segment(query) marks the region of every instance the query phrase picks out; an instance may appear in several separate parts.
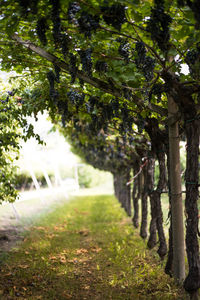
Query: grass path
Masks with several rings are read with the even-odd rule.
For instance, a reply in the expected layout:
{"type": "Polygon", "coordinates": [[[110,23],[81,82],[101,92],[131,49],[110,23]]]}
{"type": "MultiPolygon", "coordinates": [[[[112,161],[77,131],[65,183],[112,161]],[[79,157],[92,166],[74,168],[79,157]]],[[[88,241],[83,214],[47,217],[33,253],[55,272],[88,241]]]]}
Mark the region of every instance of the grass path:
{"type": "Polygon", "coordinates": [[[90,196],[75,197],[67,203],[62,205],[35,223],[25,235],[23,243],[8,254],[1,255],[0,299],[5,300],[25,299],[30,300],[42,299],[47,300],[62,300],[66,299],[79,300],[93,300],[121,299],[125,300],[150,299],[154,300],[159,299],[186,299],[183,293],[163,271],[163,267],[159,265],[159,261],[156,252],[147,250],[145,242],[138,236],[138,232],[134,230],[130,221],[126,216],[113,196],[97,196],[90,196]]]}

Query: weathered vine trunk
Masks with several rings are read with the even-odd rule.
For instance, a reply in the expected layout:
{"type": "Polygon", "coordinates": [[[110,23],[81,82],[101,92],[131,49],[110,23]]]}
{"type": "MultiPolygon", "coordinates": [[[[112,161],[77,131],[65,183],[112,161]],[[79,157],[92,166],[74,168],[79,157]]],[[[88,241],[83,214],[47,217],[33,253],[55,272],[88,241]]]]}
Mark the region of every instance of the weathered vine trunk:
{"type": "Polygon", "coordinates": [[[118,199],[121,205],[129,216],[131,216],[131,193],[130,186],[127,186],[127,183],[130,179],[130,169],[126,169],[126,172],[120,173],[115,173],[114,176],[114,189],[116,198],[118,199]]]}
{"type": "Polygon", "coordinates": [[[140,236],[144,239],[148,238],[147,237],[147,216],[148,212],[147,207],[147,196],[148,196],[145,184],[146,184],[146,180],[147,174],[146,166],[145,166],[140,174],[142,179],[143,184],[142,185],[141,203],[141,221],[140,232],[140,236]]]}
{"type": "MultiPolygon", "coordinates": [[[[199,148],[200,122],[197,118],[197,115],[189,116],[189,111],[185,118],[185,130],[187,141],[187,158],[185,179],[186,191],[185,210],[186,208],[186,248],[188,260],[189,268],[189,272],[186,278],[184,283],[184,287],[191,295],[191,299],[198,299],[198,290],[200,287],[200,259],[199,255],[198,232],[198,208],[197,204],[198,196],[198,188],[199,184],[198,180],[199,176],[199,160],[198,162],[199,148]]],[[[195,113],[194,108],[193,111],[195,113]]]]}
{"type": "Polygon", "coordinates": [[[151,249],[155,247],[157,243],[157,233],[156,216],[157,218],[156,204],[153,193],[153,190],[150,194],[150,200],[151,214],[151,218],[149,232],[150,233],[149,238],[147,244],[148,248],[151,249]]]}
{"type": "Polygon", "coordinates": [[[159,247],[157,252],[162,260],[167,253],[167,247],[163,226],[163,216],[161,204],[161,194],[164,189],[166,186],[166,175],[165,158],[165,154],[162,149],[160,153],[158,151],[157,156],[159,164],[159,179],[158,184],[156,190],[151,193],[151,198],[154,203],[156,219],[156,224],[159,240],[159,247]]]}
{"type": "Polygon", "coordinates": [[[163,216],[161,204],[161,194],[166,186],[166,177],[165,156],[165,152],[163,140],[164,138],[163,132],[159,128],[157,119],[149,119],[148,122],[148,126],[146,126],[146,130],[151,138],[152,146],[152,152],[156,154],[158,160],[159,166],[159,178],[157,186],[155,190],[150,193],[151,213],[150,236],[148,242],[148,246],[151,248],[155,246],[156,240],[156,235],[155,228],[157,229],[159,240],[159,246],[158,253],[162,260],[167,252],[167,248],[165,236],[163,228],[163,216]]]}
{"type": "MultiPolygon", "coordinates": [[[[136,177],[133,183],[132,197],[133,207],[133,217],[132,219],[134,227],[137,228],[139,227],[139,200],[140,196],[139,189],[139,182],[138,177],[136,177]]],[[[134,174],[135,176],[138,172],[139,171],[138,166],[135,166],[134,169],[134,174]]]]}
{"type": "Polygon", "coordinates": [[[114,193],[116,198],[119,199],[119,177],[117,173],[113,173],[113,181],[114,193]]]}
{"type": "Polygon", "coordinates": [[[149,227],[150,236],[147,243],[148,248],[151,249],[156,245],[157,241],[157,230],[156,221],[156,217],[154,214],[156,211],[156,207],[154,207],[154,199],[151,197],[154,186],[154,181],[155,163],[155,159],[153,158],[149,158],[148,161],[148,184],[147,182],[148,190],[148,194],[150,198],[151,216],[150,229],[149,227]]]}
{"type": "Polygon", "coordinates": [[[131,169],[127,170],[126,177],[126,183],[125,182],[126,187],[125,185],[126,191],[126,211],[129,217],[130,216],[131,218],[131,186],[126,184],[131,180],[130,179],[130,170],[131,169]]]}
{"type": "Polygon", "coordinates": [[[140,232],[140,236],[145,239],[146,237],[147,239],[147,222],[148,208],[148,204],[147,200],[150,192],[152,191],[154,182],[154,166],[155,162],[154,159],[150,158],[147,161],[146,159],[146,164],[143,169],[144,182],[142,196],[142,219],[140,232]]]}
{"type": "MultiPolygon", "coordinates": [[[[169,135],[169,148],[170,170],[170,185],[171,201],[172,223],[173,252],[173,273],[175,278],[180,282],[184,280],[185,276],[185,268],[184,245],[184,238],[183,215],[182,195],[181,184],[181,180],[180,159],[179,140],[179,136],[178,121],[168,125],[169,135]]],[[[168,109],[169,117],[173,116],[178,112],[177,106],[173,100],[173,99],[170,95],[168,98],[168,109]]]]}

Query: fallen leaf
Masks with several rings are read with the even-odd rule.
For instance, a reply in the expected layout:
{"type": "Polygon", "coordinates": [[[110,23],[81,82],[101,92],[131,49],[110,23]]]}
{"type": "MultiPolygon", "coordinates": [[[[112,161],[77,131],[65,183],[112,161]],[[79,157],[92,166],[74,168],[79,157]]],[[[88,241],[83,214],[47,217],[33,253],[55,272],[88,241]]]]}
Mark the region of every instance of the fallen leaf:
{"type": "Polygon", "coordinates": [[[88,250],[83,248],[79,249],[77,249],[76,253],[77,255],[81,254],[88,253],[88,250]]]}
{"type": "Polygon", "coordinates": [[[81,230],[78,232],[80,235],[87,236],[88,236],[89,232],[89,230],[81,230]]]}
{"type": "Polygon", "coordinates": [[[29,268],[29,266],[27,265],[18,265],[18,267],[24,269],[29,268]]]}
{"type": "Polygon", "coordinates": [[[52,256],[48,258],[51,260],[56,260],[58,258],[56,256],[52,256]]]}
{"type": "Polygon", "coordinates": [[[60,262],[62,263],[66,263],[66,259],[63,255],[61,258],[60,256],[60,262]]]}
{"type": "Polygon", "coordinates": [[[91,251],[94,252],[98,253],[99,252],[103,249],[102,248],[96,247],[92,247],[91,251]]]}

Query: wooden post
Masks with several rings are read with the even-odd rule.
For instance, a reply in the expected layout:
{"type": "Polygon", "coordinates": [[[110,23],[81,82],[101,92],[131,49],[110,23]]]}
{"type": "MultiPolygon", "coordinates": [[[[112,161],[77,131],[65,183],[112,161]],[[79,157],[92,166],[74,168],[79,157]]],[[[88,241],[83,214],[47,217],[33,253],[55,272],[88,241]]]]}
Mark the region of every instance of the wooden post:
{"type": "MultiPolygon", "coordinates": [[[[169,147],[170,169],[170,182],[171,198],[172,224],[173,246],[173,272],[174,276],[180,284],[184,280],[185,276],[185,263],[184,240],[183,210],[182,195],[181,180],[180,159],[179,136],[179,132],[178,123],[177,121],[173,123],[169,122],[169,147]]],[[[172,97],[170,95],[168,98],[168,114],[169,118],[176,115],[178,111],[177,106],[172,97]]]]}

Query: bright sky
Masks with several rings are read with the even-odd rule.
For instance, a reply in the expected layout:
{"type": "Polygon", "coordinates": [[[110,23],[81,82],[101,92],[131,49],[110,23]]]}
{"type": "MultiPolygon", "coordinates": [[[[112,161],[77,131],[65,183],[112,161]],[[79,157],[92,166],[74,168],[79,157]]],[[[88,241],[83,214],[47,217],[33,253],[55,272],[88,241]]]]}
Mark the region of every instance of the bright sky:
{"type": "Polygon", "coordinates": [[[40,113],[38,116],[38,121],[36,122],[34,118],[29,118],[28,121],[33,124],[35,133],[38,133],[43,140],[45,141],[46,145],[39,145],[36,140],[32,138],[25,143],[23,141],[21,152],[22,157],[19,161],[18,165],[19,164],[21,168],[31,168],[35,171],[39,171],[41,169],[45,168],[47,172],[52,171],[56,168],[60,169],[60,167],[72,168],[78,161],[77,157],[71,153],[70,149],[70,145],[65,141],[64,137],[59,134],[59,132],[54,132],[48,133],[52,127],[51,122],[47,120],[47,114],[41,115],[40,113]]]}

